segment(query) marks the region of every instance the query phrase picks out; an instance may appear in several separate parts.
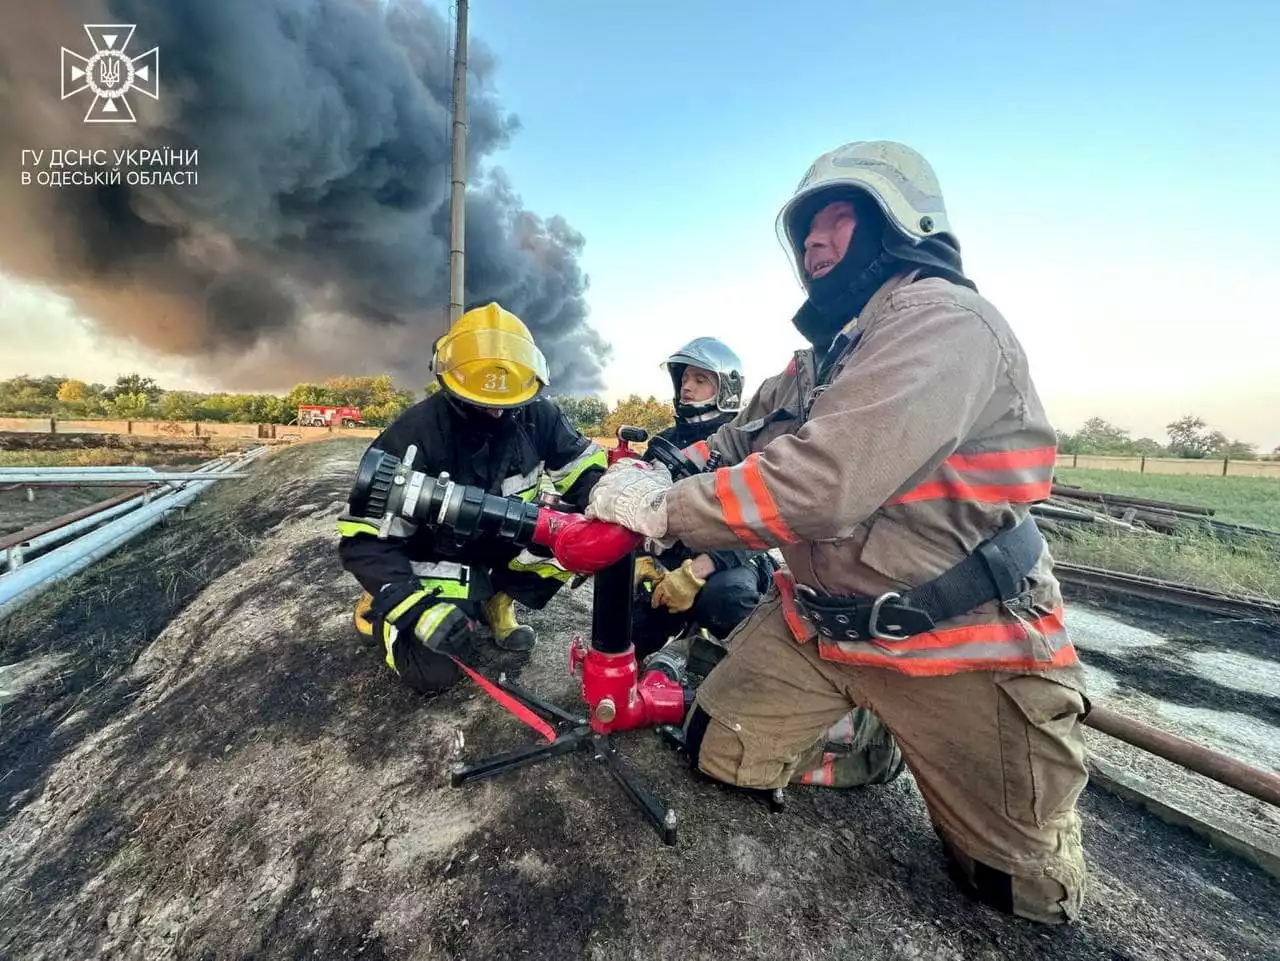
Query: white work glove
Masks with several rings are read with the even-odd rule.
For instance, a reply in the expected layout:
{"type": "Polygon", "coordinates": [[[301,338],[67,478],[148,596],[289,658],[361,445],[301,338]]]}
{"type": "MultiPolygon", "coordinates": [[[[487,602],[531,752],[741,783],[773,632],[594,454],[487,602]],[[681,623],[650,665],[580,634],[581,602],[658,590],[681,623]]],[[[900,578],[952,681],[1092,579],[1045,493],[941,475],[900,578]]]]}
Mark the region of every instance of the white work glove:
{"type": "Polygon", "coordinates": [[[618,524],[659,542],[667,531],[667,511],[665,498],[674,481],[663,465],[650,465],[635,459],[627,458],[617,462],[609,468],[593,488],[586,511],[587,517],[618,524]]]}

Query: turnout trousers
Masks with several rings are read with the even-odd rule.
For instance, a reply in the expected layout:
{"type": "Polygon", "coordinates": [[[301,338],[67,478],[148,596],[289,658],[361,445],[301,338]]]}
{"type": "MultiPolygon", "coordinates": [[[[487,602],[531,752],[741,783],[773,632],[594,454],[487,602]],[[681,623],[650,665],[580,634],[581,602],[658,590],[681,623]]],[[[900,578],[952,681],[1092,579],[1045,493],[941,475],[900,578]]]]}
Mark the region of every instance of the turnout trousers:
{"type": "Polygon", "coordinates": [[[1088,709],[1079,667],[1055,668],[1036,673],[977,671],[934,677],[912,676],[889,669],[849,665],[820,658],[816,641],[798,643],[785,623],[780,596],[775,588],[729,638],[728,653],[701,684],[685,727],[699,770],[721,781],[746,788],[767,789],[785,786],[819,754],[825,733],[854,707],[861,726],[857,743],[875,745],[891,734],[922,793],[957,880],[973,896],[1008,913],[1046,923],[1062,923],[1077,917],[1084,889],[1085,868],[1076,800],[1088,780],[1081,720],[1088,709]]]}

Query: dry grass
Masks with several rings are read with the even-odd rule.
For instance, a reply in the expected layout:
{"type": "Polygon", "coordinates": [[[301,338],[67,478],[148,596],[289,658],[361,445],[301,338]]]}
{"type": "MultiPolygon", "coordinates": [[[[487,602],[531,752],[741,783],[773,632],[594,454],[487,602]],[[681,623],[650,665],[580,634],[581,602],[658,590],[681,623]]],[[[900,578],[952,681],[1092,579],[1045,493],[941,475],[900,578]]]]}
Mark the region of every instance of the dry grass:
{"type": "Polygon", "coordinates": [[[1195,533],[1172,536],[1156,534],[1140,535],[1083,529],[1073,529],[1063,535],[1052,538],[1051,549],[1056,560],[1185,583],[1220,591],[1280,599],[1280,542],[1250,537],[1223,539],[1208,533],[1195,533]]]}
{"type": "MultiPolygon", "coordinates": [[[[1184,533],[1135,535],[1121,531],[1067,528],[1050,542],[1057,560],[1164,579],[1232,593],[1242,593],[1280,599],[1280,539],[1217,532],[1190,522],[1184,533]]],[[[1213,519],[1280,531],[1280,481],[1267,478],[1140,474],[1113,470],[1057,469],[1056,480],[1097,491],[1213,508],[1213,519]]]]}
{"type": "Polygon", "coordinates": [[[161,450],[133,450],[118,448],[95,448],[43,451],[0,451],[0,467],[65,467],[182,465],[202,462],[218,456],[218,451],[194,447],[185,449],[176,448],[161,450]]]}

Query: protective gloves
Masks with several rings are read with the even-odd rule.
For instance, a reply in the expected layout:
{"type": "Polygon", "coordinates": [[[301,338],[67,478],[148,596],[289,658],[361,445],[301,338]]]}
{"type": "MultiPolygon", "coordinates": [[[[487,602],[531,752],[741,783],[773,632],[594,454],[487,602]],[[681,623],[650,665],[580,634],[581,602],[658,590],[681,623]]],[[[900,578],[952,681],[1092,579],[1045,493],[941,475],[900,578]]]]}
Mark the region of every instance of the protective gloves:
{"type": "Polygon", "coordinates": [[[651,603],[654,608],[661,606],[666,608],[673,613],[682,613],[689,610],[693,605],[699,592],[706,582],[694,573],[692,568],[693,560],[688,558],[677,570],[670,572],[656,585],[651,603]]]}
{"type": "Polygon", "coordinates": [[[628,458],[620,460],[609,468],[594,487],[585,513],[587,517],[617,524],[661,543],[667,532],[666,495],[674,482],[665,467],[628,458]]]}
{"type": "Polygon", "coordinates": [[[666,569],[653,557],[648,555],[641,555],[635,562],[635,571],[633,587],[638,588],[644,583],[657,584],[667,573],[666,569]]]}

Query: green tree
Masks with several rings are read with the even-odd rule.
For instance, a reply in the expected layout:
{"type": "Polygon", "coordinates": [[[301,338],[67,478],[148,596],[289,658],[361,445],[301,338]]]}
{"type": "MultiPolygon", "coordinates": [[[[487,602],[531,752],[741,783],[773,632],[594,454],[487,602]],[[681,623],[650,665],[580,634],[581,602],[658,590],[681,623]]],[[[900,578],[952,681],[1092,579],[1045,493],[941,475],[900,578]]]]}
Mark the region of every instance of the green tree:
{"type": "Polygon", "coordinates": [[[661,401],[652,396],[643,400],[636,393],[623,400],[619,400],[604,422],[602,436],[614,436],[620,426],[627,425],[645,428],[652,436],[675,424],[674,410],[669,402],[661,401]]]}
{"type": "Polygon", "coordinates": [[[162,393],[160,388],[153,379],[134,373],[119,376],[111,391],[112,399],[121,394],[140,394],[145,395],[150,403],[158,401],[162,393]]]}
{"type": "Polygon", "coordinates": [[[567,419],[575,428],[588,436],[602,436],[604,429],[603,425],[610,412],[608,406],[602,399],[592,396],[583,397],[567,396],[560,396],[551,398],[563,411],[567,419]]]}
{"type": "Polygon", "coordinates": [[[1226,444],[1222,452],[1222,456],[1232,459],[1241,460],[1258,460],[1257,445],[1240,440],[1232,440],[1226,444]]]}
{"type": "Polygon", "coordinates": [[[1104,454],[1127,453],[1132,442],[1128,435],[1128,431],[1110,423],[1101,417],[1092,417],[1085,421],[1077,436],[1081,452],[1104,454]]]}
{"type": "Polygon", "coordinates": [[[159,402],[159,414],[164,420],[181,421],[188,421],[197,419],[197,413],[201,399],[198,393],[187,391],[166,391],[159,402]]]}
{"type": "Polygon", "coordinates": [[[123,419],[140,419],[146,417],[150,411],[150,402],[146,393],[129,393],[117,392],[111,402],[111,411],[114,416],[123,419]]]}
{"type": "Polygon", "coordinates": [[[1216,440],[1207,429],[1207,423],[1197,416],[1188,414],[1166,426],[1169,438],[1169,451],[1175,456],[1186,458],[1203,458],[1212,454],[1214,444],[1216,440]]]}

